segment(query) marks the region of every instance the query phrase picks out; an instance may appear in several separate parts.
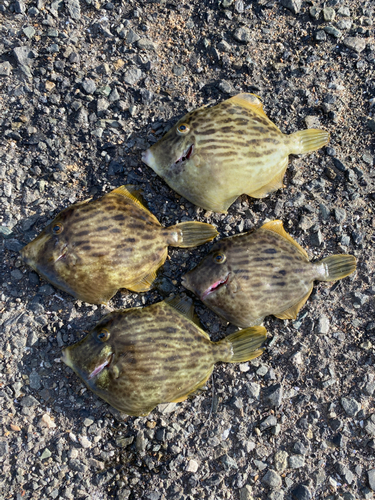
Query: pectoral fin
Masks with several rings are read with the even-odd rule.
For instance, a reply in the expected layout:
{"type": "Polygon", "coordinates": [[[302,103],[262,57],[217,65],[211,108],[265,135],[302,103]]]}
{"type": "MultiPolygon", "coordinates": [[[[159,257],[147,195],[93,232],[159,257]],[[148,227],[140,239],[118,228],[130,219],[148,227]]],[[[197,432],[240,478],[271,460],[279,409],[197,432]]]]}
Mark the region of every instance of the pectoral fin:
{"type": "Polygon", "coordinates": [[[308,262],[310,260],[309,259],[308,255],[304,249],[284,230],[282,221],[278,220],[276,220],[265,223],[260,229],[272,231],[278,234],[290,242],[294,247],[298,249],[301,254],[305,257],[308,262]]]}
{"type": "Polygon", "coordinates": [[[264,198],[269,194],[277,190],[285,187],[283,180],[286,170],[288,166],[288,157],[286,157],[281,163],[278,168],[278,173],[272,178],[270,182],[263,186],[259,189],[255,191],[246,191],[248,195],[254,198],[264,198]]]}
{"type": "Polygon", "coordinates": [[[307,294],[296,304],[289,308],[283,312],[278,314],[273,315],[280,319],[296,319],[297,316],[300,310],[306,302],[310,295],[313,289],[313,285],[311,285],[311,287],[307,294]]]}

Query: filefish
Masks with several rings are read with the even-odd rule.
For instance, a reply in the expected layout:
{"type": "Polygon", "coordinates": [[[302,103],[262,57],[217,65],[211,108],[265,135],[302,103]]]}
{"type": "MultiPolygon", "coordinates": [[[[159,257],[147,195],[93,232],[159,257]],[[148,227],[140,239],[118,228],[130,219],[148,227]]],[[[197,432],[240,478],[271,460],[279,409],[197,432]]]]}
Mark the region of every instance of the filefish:
{"type": "Polygon", "coordinates": [[[281,221],[275,220],[265,224],[256,231],[233,236],[220,240],[198,266],[183,277],[182,285],[197,295],[207,307],[228,321],[240,327],[247,327],[261,324],[266,316],[273,315],[281,319],[294,319],[312,292],[314,280],[327,281],[339,280],[354,272],[356,268],[356,258],[351,255],[333,255],[311,264],[306,252],[284,229],[281,221]]]}
{"type": "Polygon", "coordinates": [[[296,132],[290,135],[283,134],[264,112],[261,101],[254,94],[242,93],[210,108],[205,107],[197,109],[185,115],[156,143],[143,153],[143,161],[157,173],[175,191],[199,207],[216,212],[226,212],[230,205],[243,193],[255,198],[262,198],[283,186],[283,178],[287,168],[289,155],[306,153],[317,150],[329,142],[329,135],[325,130],[311,129],[296,132]]]}
{"type": "Polygon", "coordinates": [[[95,304],[106,303],[121,287],[136,292],[143,292],[149,290],[156,276],[156,272],[166,260],[169,245],[177,247],[191,247],[202,244],[214,238],[218,233],[212,225],[199,222],[183,222],[167,228],[162,227],[156,218],[143,204],[137,191],[130,192],[131,186],[122,186],[94,201],[88,200],[71,206],[62,211],[35,239],[21,250],[22,259],[44,278],[55,286],[69,293],[78,299],[95,304]]]}
{"type": "Polygon", "coordinates": [[[92,391],[115,408],[129,415],[140,416],[146,415],[160,403],[179,402],[199,391],[205,385],[213,370],[214,364],[220,361],[231,363],[247,361],[259,356],[263,351],[262,346],[266,338],[266,328],[256,327],[238,331],[217,342],[212,342],[207,334],[200,326],[190,299],[175,298],[157,303],[147,307],[115,311],[105,316],[93,330],[82,340],[63,350],[62,361],[72,369],[92,391]]]}

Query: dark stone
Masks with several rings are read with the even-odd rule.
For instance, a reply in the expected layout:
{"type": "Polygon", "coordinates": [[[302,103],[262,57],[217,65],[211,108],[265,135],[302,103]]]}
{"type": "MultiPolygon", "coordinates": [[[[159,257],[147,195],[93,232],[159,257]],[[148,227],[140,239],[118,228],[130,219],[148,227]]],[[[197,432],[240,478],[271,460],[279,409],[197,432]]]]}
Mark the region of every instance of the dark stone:
{"type": "Polygon", "coordinates": [[[293,500],[310,500],[312,497],[312,495],[308,487],[307,487],[303,485],[299,485],[294,489],[293,489],[291,493],[293,500]]]}

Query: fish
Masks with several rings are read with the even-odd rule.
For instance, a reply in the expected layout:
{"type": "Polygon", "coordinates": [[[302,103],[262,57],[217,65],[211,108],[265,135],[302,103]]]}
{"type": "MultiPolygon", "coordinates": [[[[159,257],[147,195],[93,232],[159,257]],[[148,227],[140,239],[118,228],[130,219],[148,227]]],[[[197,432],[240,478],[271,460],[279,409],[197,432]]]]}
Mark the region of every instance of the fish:
{"type": "Polygon", "coordinates": [[[157,142],[143,153],[142,160],[151,168],[175,191],[194,204],[209,211],[225,213],[233,202],[243,193],[254,198],[262,198],[283,187],[283,178],[288,165],[288,155],[293,154],[301,154],[315,151],[329,142],[329,133],[319,129],[310,129],[296,132],[289,135],[283,134],[264,112],[262,104],[258,96],[248,93],[242,93],[211,107],[201,107],[185,115],[157,142]]]}
{"type": "Polygon", "coordinates": [[[314,280],[329,281],[342,279],[356,270],[356,258],[351,255],[342,254],[329,256],[317,262],[311,263],[306,252],[284,229],[281,220],[274,220],[264,224],[257,230],[225,238],[217,242],[199,265],[182,277],[182,286],[196,294],[206,306],[226,320],[242,328],[261,324],[266,316],[273,315],[281,319],[294,319],[311,294],[314,280]]]}
{"type": "Polygon", "coordinates": [[[219,362],[236,363],[248,361],[262,354],[267,334],[265,327],[255,327],[238,331],[217,342],[212,342],[207,334],[201,327],[195,314],[192,302],[189,298],[174,297],[143,308],[134,308],[115,311],[106,315],[87,336],[80,341],[63,349],[61,360],[76,373],[91,391],[121,412],[134,416],[146,416],[160,403],[179,402],[201,391],[212,373],[215,363],[219,362]]]}
{"type": "Polygon", "coordinates": [[[118,187],[97,200],[88,200],[67,207],[31,242],[21,250],[21,258],[45,279],[58,288],[72,295],[77,299],[94,304],[106,304],[121,287],[136,292],[144,292],[150,289],[156,277],[156,272],[166,261],[169,245],[184,248],[200,245],[213,239],[218,233],[213,225],[194,221],[183,222],[167,228],[163,227],[156,218],[144,205],[138,191],[132,185],[118,187]]]}

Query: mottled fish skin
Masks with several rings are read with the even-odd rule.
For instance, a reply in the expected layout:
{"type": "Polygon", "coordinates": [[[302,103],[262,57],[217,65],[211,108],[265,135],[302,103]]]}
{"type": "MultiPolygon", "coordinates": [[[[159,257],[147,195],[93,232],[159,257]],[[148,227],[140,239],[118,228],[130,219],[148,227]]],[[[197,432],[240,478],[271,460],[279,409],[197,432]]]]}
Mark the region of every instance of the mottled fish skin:
{"type": "MultiPolygon", "coordinates": [[[[81,341],[64,349],[62,359],[84,382],[91,390],[115,408],[130,415],[146,415],[160,403],[181,401],[204,385],[211,374],[215,363],[219,361],[233,362],[233,346],[228,338],[217,343],[211,342],[208,336],[194,321],[171,305],[166,300],[144,308],[134,308],[110,313],[81,341]]],[[[266,337],[266,330],[262,327],[238,332],[239,336],[251,338],[252,343],[246,359],[251,359],[263,353],[261,347],[266,337]]]]}
{"type": "MultiPolygon", "coordinates": [[[[106,303],[121,287],[139,292],[148,290],[156,275],[156,271],[164,262],[167,256],[168,245],[184,246],[182,227],[197,228],[205,234],[200,244],[213,238],[217,233],[212,225],[194,222],[178,224],[169,228],[162,227],[156,218],[123,186],[94,201],[79,203],[65,209],[46,227],[38,237],[21,250],[22,259],[43,277],[57,287],[69,293],[78,299],[92,303],[106,303]]],[[[195,234],[189,242],[197,243],[195,234]]]]}
{"type": "Polygon", "coordinates": [[[278,128],[264,113],[261,102],[255,95],[244,93],[236,96],[210,108],[200,108],[187,114],[158,141],[143,154],[143,161],[165,180],[170,187],[195,204],[207,210],[218,212],[225,212],[238,196],[244,193],[256,198],[261,198],[273,191],[283,187],[283,178],[288,162],[288,155],[294,153],[303,153],[318,149],[328,142],[329,134],[322,130],[311,129],[288,135],[283,134],[278,128]]]}
{"type": "Polygon", "coordinates": [[[281,221],[273,221],[266,224],[256,231],[225,238],[214,245],[211,251],[198,266],[183,277],[182,285],[193,292],[213,311],[235,325],[245,327],[261,324],[266,316],[273,315],[282,319],[294,318],[311,293],[314,280],[328,281],[346,276],[355,270],[356,260],[354,256],[346,255],[331,256],[316,263],[310,263],[306,252],[284,231],[281,221]],[[336,265],[336,270],[331,267],[332,263],[336,265]]]}

